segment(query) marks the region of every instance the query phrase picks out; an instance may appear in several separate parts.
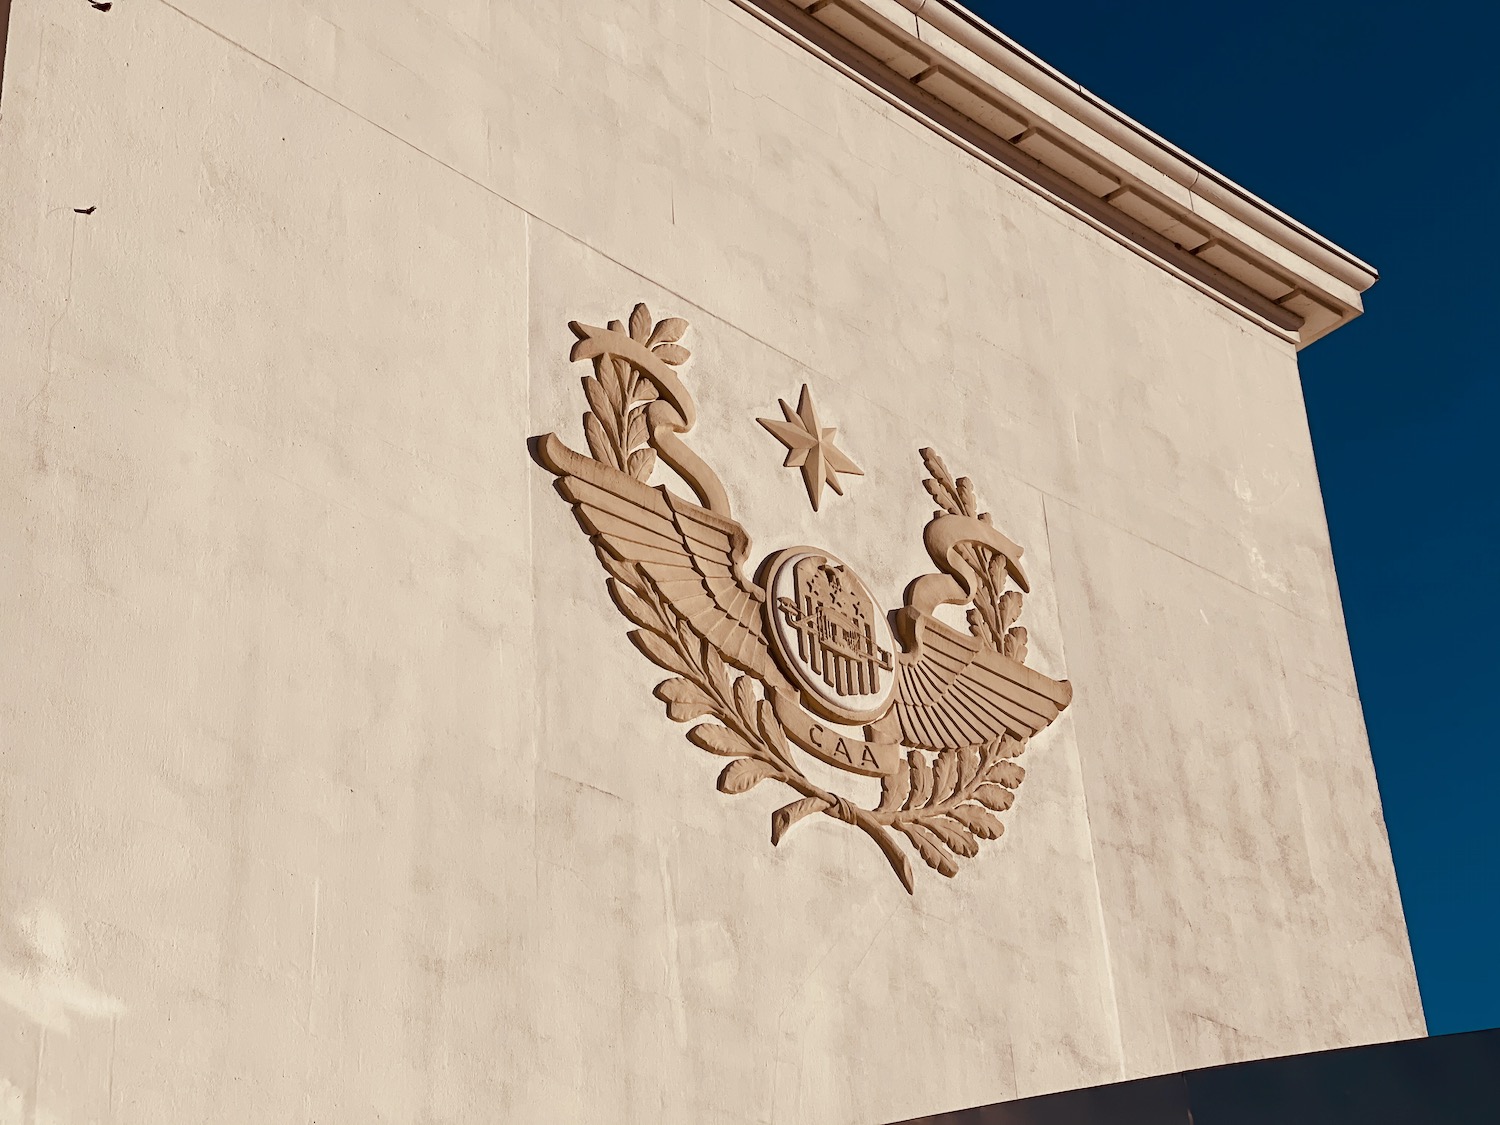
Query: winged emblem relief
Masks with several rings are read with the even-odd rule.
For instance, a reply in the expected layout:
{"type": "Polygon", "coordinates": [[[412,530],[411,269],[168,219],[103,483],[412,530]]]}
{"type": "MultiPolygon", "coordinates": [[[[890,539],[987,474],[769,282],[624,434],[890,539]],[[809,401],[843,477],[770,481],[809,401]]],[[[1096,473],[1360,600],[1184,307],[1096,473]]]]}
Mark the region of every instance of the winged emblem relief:
{"type": "Polygon", "coordinates": [[[696,424],[695,405],[678,372],[691,356],[681,342],[689,326],[680,317],[654,321],[645,305],[637,305],[626,323],[612,321],[603,328],[573,322],[572,362],[590,361],[583,428],[588,454],[576,451],[551,432],[533,440],[533,451],[595,548],[614,604],[634,626],[628,637],[644,656],[671,675],[654,688],[672,720],[693,724],[686,738],[703,750],[729,759],[717,779],[720,792],[739,795],[764,782],[783,786],[791,799],[771,815],[771,844],[778,845],[792,826],[809,816],[828,816],[866,834],[880,850],[908,892],[915,887],[912,855],[949,878],[988,841],[997,839],[1025,774],[1016,759],[1071,701],[1072,687],[1026,666],[1027,631],[1017,623],[1029,585],[1018,546],[996,528],[967,477],[954,478],[936,452],[923,448],[924,486],[937,507],[921,534],[935,569],[910,581],[900,607],[887,616],[850,564],[815,546],[794,546],[773,552],[747,575],[751,538],[733,516],[723,481],[682,439],[696,424]],[[880,801],[865,808],[808,777],[801,754],[880,782],[880,801]],[[651,482],[660,463],[677,475],[693,495],[651,482]],[[935,617],[939,606],[961,607],[967,632],[935,617]]]}

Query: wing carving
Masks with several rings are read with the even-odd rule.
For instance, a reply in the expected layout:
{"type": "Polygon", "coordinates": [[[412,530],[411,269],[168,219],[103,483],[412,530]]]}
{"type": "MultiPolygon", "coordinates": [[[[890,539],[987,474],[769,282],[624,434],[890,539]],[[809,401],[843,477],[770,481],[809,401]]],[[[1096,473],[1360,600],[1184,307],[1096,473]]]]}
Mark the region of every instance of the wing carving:
{"type": "Polygon", "coordinates": [[[633,567],[655,587],[667,604],[729,663],[750,674],[781,685],[786,682],[772,660],[763,629],[764,590],[745,578],[741,566],[749,550],[749,538],[739,523],[670,492],[663,486],[648,486],[628,474],[571,451],[555,434],[539,438],[537,454],[544,466],[557,475],[556,489],[572,506],[578,522],[590,536],[607,569],[614,573],[619,565],[633,567]]]}
{"type": "Polygon", "coordinates": [[[898,613],[898,627],[909,650],[900,660],[894,710],[904,744],[937,751],[980,745],[1005,736],[1025,740],[1050,724],[1072,699],[1072,686],[1066,681],[1056,681],[984,645],[978,638],[957,632],[936,619],[908,608],[898,613]]]}
{"type": "Polygon", "coordinates": [[[1025,592],[1031,588],[1020,563],[1021,547],[995,529],[990,514],[981,511],[971,480],[953,477],[938,454],[928,447],[920,452],[930,475],[923,485],[938,507],[923,532],[924,545],[938,570],[913,580],[907,589],[905,606],[896,613],[895,627],[905,649],[898,664],[897,687],[892,712],[903,743],[939,752],[978,746],[1009,737],[1022,744],[1051,723],[1072,700],[1072,687],[1025,666],[1026,630],[1015,623],[1021,609],[1021,593],[1004,589],[1008,580],[1025,592]],[[968,606],[969,634],[960,633],[931,615],[938,605],[968,606]]]}

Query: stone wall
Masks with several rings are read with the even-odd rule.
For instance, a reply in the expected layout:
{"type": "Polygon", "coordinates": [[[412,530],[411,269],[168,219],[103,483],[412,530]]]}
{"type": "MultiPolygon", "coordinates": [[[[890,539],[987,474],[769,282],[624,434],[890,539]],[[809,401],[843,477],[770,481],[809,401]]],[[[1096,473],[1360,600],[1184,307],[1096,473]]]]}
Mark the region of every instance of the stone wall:
{"type": "Polygon", "coordinates": [[[0,795],[0,1120],[50,1122],[517,1121],[863,1123],[1246,1058],[1423,1034],[1422,1017],[1345,635],[1293,350],[972,158],[725,0],[123,0],[111,7],[15,0],[0,108],[0,795]],[[778,793],[717,794],[718,760],[689,745],[650,691],[662,675],[631,647],[590,548],[525,442],[549,430],[582,447],[571,321],[623,320],[636,302],[690,322],[683,377],[701,409],[692,444],[722,474],[753,553],[814,542],[853,562],[887,608],[924,569],[921,446],[936,447],[1026,551],[1032,665],[1074,683],[1076,702],[1033,744],[1006,833],[950,881],[921,866],[909,897],[866,838],[828,817],[806,821],[773,850],[766,836],[778,793]],[[863,475],[813,513],[779,445],[754,422],[806,383],[863,475]]]}

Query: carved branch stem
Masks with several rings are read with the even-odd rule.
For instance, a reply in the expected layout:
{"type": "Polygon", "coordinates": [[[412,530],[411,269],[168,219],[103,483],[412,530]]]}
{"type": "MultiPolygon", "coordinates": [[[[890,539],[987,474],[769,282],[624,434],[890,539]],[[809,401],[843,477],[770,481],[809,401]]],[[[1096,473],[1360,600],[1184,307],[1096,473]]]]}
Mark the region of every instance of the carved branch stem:
{"type": "Polygon", "coordinates": [[[782,778],[783,782],[804,796],[824,801],[828,805],[823,814],[861,829],[874,841],[888,860],[896,874],[909,894],[914,894],[914,883],[909,859],[887,830],[883,815],[859,807],[818,786],[800,774],[793,778],[782,778]]]}
{"type": "Polygon", "coordinates": [[[710,672],[694,654],[684,651],[684,646],[674,638],[678,635],[673,629],[674,645],[682,656],[701,676],[700,686],[708,692],[715,706],[714,717],[746,742],[758,758],[776,771],[768,780],[778,781],[804,796],[824,803],[823,814],[863,830],[879,847],[908,893],[914,893],[914,881],[910,861],[886,827],[894,823],[889,814],[881,814],[861,808],[812,782],[788,756],[784,756],[760,731],[744,721],[730,696],[728,684],[710,672]]]}

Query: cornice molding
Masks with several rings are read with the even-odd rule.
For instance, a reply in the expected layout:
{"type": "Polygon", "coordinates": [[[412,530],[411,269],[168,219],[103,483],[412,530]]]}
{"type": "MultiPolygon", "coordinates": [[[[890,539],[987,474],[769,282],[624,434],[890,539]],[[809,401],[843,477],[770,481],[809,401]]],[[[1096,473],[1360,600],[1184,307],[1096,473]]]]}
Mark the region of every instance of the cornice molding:
{"type": "Polygon", "coordinates": [[[936,131],[1187,282],[1301,348],[1361,314],[1361,294],[1379,277],[1374,268],[1278,210],[1093,95],[951,0],[734,0],[738,4],[936,131]]]}

